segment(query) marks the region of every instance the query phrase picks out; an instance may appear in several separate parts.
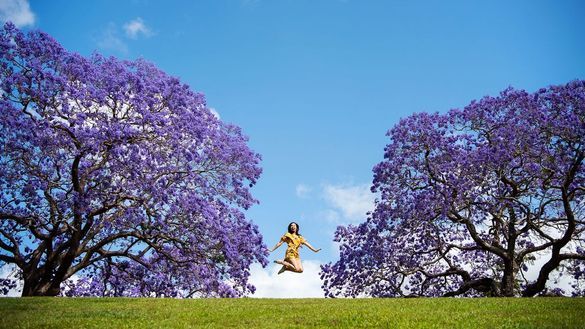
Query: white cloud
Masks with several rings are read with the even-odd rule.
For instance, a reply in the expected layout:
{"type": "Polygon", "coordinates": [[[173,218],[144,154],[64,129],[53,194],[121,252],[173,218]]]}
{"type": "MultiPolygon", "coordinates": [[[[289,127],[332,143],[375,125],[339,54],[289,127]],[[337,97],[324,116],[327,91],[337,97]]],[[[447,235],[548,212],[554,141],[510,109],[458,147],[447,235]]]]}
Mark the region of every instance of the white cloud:
{"type": "Polygon", "coordinates": [[[208,108],[211,113],[218,119],[221,119],[220,115],[215,108],[210,107],[208,108]]]}
{"type": "Polygon", "coordinates": [[[10,21],[18,27],[21,27],[29,25],[33,25],[35,22],[35,14],[31,11],[30,6],[28,0],[0,0],[0,21],[5,22],[10,21]]]}
{"type": "Polygon", "coordinates": [[[0,295],[0,297],[20,297],[22,293],[23,285],[23,281],[18,279],[17,278],[17,269],[16,265],[12,264],[8,264],[0,268],[0,279],[8,279],[17,280],[17,284],[16,288],[10,290],[7,295],[0,295]]]}
{"type": "Polygon", "coordinates": [[[334,209],[329,211],[329,219],[336,219],[340,225],[342,219],[344,223],[358,223],[364,221],[366,217],[366,213],[373,210],[374,206],[375,195],[371,192],[368,184],[364,184],[362,185],[325,185],[323,189],[324,197],[326,200],[334,209]],[[334,214],[330,211],[340,211],[344,218],[335,218],[334,214]]]}
{"type": "Polygon", "coordinates": [[[271,264],[266,268],[262,268],[260,264],[253,264],[251,267],[250,283],[256,287],[256,292],[249,297],[262,298],[320,298],[324,297],[324,293],[321,288],[322,282],[319,276],[320,264],[318,261],[306,260],[302,262],[304,273],[285,272],[279,275],[278,272],[281,266],[277,264],[271,264]]]}
{"type": "MultiPolygon", "coordinates": [[[[547,288],[553,288],[558,287],[563,289],[569,294],[573,291],[572,284],[576,282],[573,276],[567,273],[563,273],[557,272],[563,268],[560,266],[550,275],[546,285],[547,288]]],[[[535,258],[532,264],[527,262],[528,270],[524,274],[527,279],[532,282],[537,280],[540,271],[544,264],[550,259],[552,250],[549,248],[544,251],[538,253],[534,253],[535,258]]],[[[562,252],[567,252],[568,247],[564,247],[567,248],[562,252]]],[[[568,264],[566,260],[563,264],[568,264]]]]}
{"type": "Polygon", "coordinates": [[[297,197],[302,198],[307,198],[312,190],[312,188],[304,184],[298,184],[296,187],[296,193],[297,197]]]}
{"type": "Polygon", "coordinates": [[[125,24],[124,25],[123,27],[127,37],[134,39],[141,35],[145,37],[149,37],[153,34],[150,29],[146,26],[142,18],[139,17],[125,24]]]}
{"type": "Polygon", "coordinates": [[[124,55],[128,54],[128,47],[124,41],[119,37],[118,29],[114,23],[109,23],[107,27],[103,32],[98,41],[98,47],[103,50],[112,51],[123,54],[124,55]]]}

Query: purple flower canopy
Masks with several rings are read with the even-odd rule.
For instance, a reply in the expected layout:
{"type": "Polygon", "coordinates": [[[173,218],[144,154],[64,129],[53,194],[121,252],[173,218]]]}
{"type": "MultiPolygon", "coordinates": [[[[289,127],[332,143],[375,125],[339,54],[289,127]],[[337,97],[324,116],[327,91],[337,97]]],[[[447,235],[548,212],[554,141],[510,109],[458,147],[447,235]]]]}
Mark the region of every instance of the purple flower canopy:
{"type": "Polygon", "coordinates": [[[391,142],[385,147],[384,160],[375,167],[372,191],[379,193],[375,210],[364,223],[356,226],[338,227],[334,239],[341,244],[339,261],[322,266],[322,277],[327,296],[533,296],[539,294],[567,294],[551,285],[561,273],[573,281],[572,294],[583,295],[585,291],[585,197],[585,170],[582,165],[585,154],[585,81],[574,81],[565,85],[544,88],[532,94],[509,88],[496,97],[486,97],[478,102],[474,101],[462,110],[454,109],[445,114],[416,114],[402,120],[388,132],[391,142]]]}
{"type": "MultiPolygon", "coordinates": [[[[204,97],[144,60],[126,61],[94,55],[88,58],[67,51],[48,35],[39,31],[24,33],[7,23],[0,31],[0,248],[0,266],[11,263],[19,267],[24,283],[23,295],[58,295],[157,296],[240,296],[255,290],[248,282],[249,267],[253,262],[267,263],[265,247],[257,227],[245,218],[243,211],[257,202],[249,191],[261,174],[260,155],[250,150],[239,127],[221,122],[207,108],[204,97]]],[[[1,281],[4,287],[14,283],[1,281]]]]}

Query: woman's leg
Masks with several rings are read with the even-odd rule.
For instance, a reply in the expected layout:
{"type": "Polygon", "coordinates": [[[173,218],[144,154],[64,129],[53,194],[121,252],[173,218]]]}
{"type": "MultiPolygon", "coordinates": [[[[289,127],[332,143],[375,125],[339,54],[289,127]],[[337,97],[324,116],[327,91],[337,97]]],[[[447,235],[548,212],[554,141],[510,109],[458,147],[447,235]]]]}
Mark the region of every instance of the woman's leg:
{"type": "Polygon", "coordinates": [[[294,272],[298,273],[302,273],[303,271],[302,263],[300,258],[291,258],[290,261],[294,267],[294,272]]]}
{"type": "Polygon", "coordinates": [[[275,261],[277,264],[284,265],[278,273],[279,274],[280,274],[287,270],[291,271],[296,272],[296,269],[294,265],[292,264],[290,259],[288,258],[283,259],[285,260],[277,260],[275,261]]]}

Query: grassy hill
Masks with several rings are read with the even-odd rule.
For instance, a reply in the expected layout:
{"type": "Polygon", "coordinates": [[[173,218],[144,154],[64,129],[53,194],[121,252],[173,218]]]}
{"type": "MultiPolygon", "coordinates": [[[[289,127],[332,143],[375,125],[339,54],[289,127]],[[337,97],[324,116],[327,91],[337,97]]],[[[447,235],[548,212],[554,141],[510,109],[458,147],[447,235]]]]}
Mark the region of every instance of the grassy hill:
{"type": "Polygon", "coordinates": [[[325,328],[334,327],[356,328],[363,327],[386,328],[585,328],[585,298],[560,298],[504,299],[500,298],[468,299],[423,298],[419,299],[207,299],[190,300],[133,298],[0,298],[0,328],[223,328],[288,328],[311,327],[325,328]]]}

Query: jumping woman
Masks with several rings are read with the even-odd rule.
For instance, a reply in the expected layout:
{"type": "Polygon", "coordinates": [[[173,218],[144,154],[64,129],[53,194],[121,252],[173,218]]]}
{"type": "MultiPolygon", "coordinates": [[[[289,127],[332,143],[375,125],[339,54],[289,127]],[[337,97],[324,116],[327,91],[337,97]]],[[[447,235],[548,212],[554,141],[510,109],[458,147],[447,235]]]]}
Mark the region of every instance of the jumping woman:
{"type": "Polygon", "coordinates": [[[288,233],[282,236],[279,242],[269,251],[272,252],[279,248],[285,241],[288,246],[283,260],[276,260],[274,262],[283,266],[277,274],[280,274],[287,270],[293,272],[300,273],[304,272],[298,250],[302,244],[306,245],[310,249],[315,252],[319,252],[322,248],[316,249],[309,244],[304,237],[299,234],[299,225],[292,221],[288,226],[288,233]]]}

